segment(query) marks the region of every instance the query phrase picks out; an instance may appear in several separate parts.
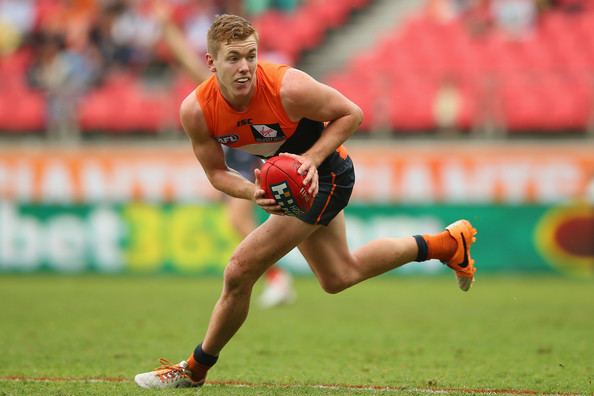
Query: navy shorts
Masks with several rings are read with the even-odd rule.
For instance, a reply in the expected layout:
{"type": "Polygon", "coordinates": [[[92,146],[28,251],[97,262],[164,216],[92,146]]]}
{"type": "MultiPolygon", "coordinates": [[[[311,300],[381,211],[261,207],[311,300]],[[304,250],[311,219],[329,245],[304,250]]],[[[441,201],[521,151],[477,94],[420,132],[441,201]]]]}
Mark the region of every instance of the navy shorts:
{"type": "Polygon", "coordinates": [[[336,151],[326,159],[318,169],[319,183],[319,190],[310,211],[298,217],[303,221],[310,224],[315,224],[328,225],[332,219],[338,215],[348,204],[355,182],[355,176],[354,167],[350,157],[342,158],[336,151]]]}
{"type": "Polygon", "coordinates": [[[223,145],[225,154],[225,160],[228,167],[240,173],[243,177],[252,182],[255,182],[254,169],[258,168],[262,165],[262,161],[260,158],[242,150],[230,148],[223,145]]]}

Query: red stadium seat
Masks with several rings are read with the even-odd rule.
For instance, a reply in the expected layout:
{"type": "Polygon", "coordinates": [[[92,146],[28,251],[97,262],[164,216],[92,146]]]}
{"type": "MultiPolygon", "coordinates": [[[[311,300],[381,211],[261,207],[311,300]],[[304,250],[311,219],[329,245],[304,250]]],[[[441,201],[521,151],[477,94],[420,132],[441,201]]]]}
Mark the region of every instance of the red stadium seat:
{"type": "Polygon", "coordinates": [[[0,90],[0,130],[7,132],[38,132],[44,130],[45,126],[45,121],[46,105],[44,96],[40,93],[33,91],[20,88],[18,89],[4,90],[0,90]]]}
{"type": "Polygon", "coordinates": [[[435,82],[445,78],[454,78],[459,85],[463,96],[462,108],[459,117],[459,124],[469,129],[481,115],[481,107],[487,101],[500,108],[502,115],[511,131],[552,131],[585,129],[594,113],[594,9],[577,15],[570,15],[559,12],[547,12],[540,19],[535,35],[519,41],[513,41],[500,35],[487,33],[480,38],[471,37],[461,20],[445,23],[436,22],[423,15],[417,15],[376,43],[375,47],[351,61],[342,76],[347,79],[363,78],[369,85],[377,87],[374,95],[389,95],[392,101],[391,120],[393,129],[413,131],[433,128],[431,103],[435,90],[435,82]],[[486,80],[500,81],[492,88],[485,88],[486,80]],[[369,72],[369,65],[374,65],[375,73],[369,72]],[[382,84],[378,76],[382,76],[387,83],[382,84]]]}
{"type": "Polygon", "coordinates": [[[368,0],[354,0],[330,2],[319,0],[308,0],[291,13],[284,13],[274,10],[267,11],[254,19],[253,23],[259,32],[263,51],[272,51],[280,53],[291,62],[296,61],[300,53],[319,44],[328,30],[342,25],[346,20],[350,12],[367,4],[368,0]]]}
{"type": "Polygon", "coordinates": [[[402,130],[412,132],[422,132],[434,128],[433,103],[434,98],[437,90],[437,86],[434,82],[420,76],[409,76],[408,78],[396,82],[390,95],[391,103],[391,119],[393,127],[397,130],[402,130]]]}

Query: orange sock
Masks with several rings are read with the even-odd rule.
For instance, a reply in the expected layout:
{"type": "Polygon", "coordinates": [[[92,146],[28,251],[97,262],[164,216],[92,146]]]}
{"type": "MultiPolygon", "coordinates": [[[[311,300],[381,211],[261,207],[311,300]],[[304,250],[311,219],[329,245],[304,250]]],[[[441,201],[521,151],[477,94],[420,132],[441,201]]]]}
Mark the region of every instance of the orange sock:
{"type": "Polygon", "coordinates": [[[457,241],[451,236],[447,230],[445,230],[440,233],[432,235],[422,235],[426,242],[428,250],[427,255],[427,259],[438,259],[441,261],[445,262],[453,256],[457,248],[457,241]]]}
{"type": "Polygon", "coordinates": [[[202,344],[199,344],[191,355],[187,358],[188,368],[191,373],[191,378],[192,380],[201,384],[204,383],[208,370],[217,362],[218,356],[211,355],[207,353],[202,350],[202,344]]]}
{"type": "Polygon", "coordinates": [[[193,354],[187,359],[188,367],[191,373],[191,379],[195,382],[202,382],[206,379],[207,372],[210,368],[210,367],[199,363],[195,361],[193,354]]]}

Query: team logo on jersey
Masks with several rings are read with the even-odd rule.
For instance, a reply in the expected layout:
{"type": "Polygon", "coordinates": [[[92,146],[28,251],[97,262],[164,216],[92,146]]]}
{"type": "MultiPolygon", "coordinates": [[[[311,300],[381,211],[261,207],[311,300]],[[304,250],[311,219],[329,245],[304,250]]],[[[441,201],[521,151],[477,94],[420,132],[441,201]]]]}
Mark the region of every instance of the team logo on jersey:
{"type": "Polygon", "coordinates": [[[240,127],[246,125],[252,125],[253,123],[251,118],[247,118],[249,119],[243,119],[237,122],[237,127],[240,127]]]}
{"type": "Polygon", "coordinates": [[[221,144],[225,144],[233,143],[237,142],[239,140],[239,136],[235,134],[230,134],[232,135],[226,135],[217,137],[216,140],[221,144]]]}
{"type": "Polygon", "coordinates": [[[254,138],[256,142],[275,142],[284,140],[285,136],[279,124],[258,124],[254,125],[250,125],[254,138]]]}
{"type": "Polygon", "coordinates": [[[298,216],[303,213],[297,205],[291,191],[286,182],[282,182],[275,185],[270,186],[275,200],[281,208],[284,213],[289,216],[298,216]]]}

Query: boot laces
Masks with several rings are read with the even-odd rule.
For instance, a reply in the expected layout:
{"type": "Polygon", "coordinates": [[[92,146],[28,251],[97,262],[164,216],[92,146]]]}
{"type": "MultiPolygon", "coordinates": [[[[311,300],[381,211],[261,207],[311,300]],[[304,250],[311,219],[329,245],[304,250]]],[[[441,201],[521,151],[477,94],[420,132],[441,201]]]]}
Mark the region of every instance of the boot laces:
{"type": "Polygon", "coordinates": [[[165,383],[172,382],[184,377],[190,378],[187,370],[178,364],[174,364],[168,360],[164,358],[160,358],[160,367],[156,368],[155,370],[161,382],[165,383]]]}

